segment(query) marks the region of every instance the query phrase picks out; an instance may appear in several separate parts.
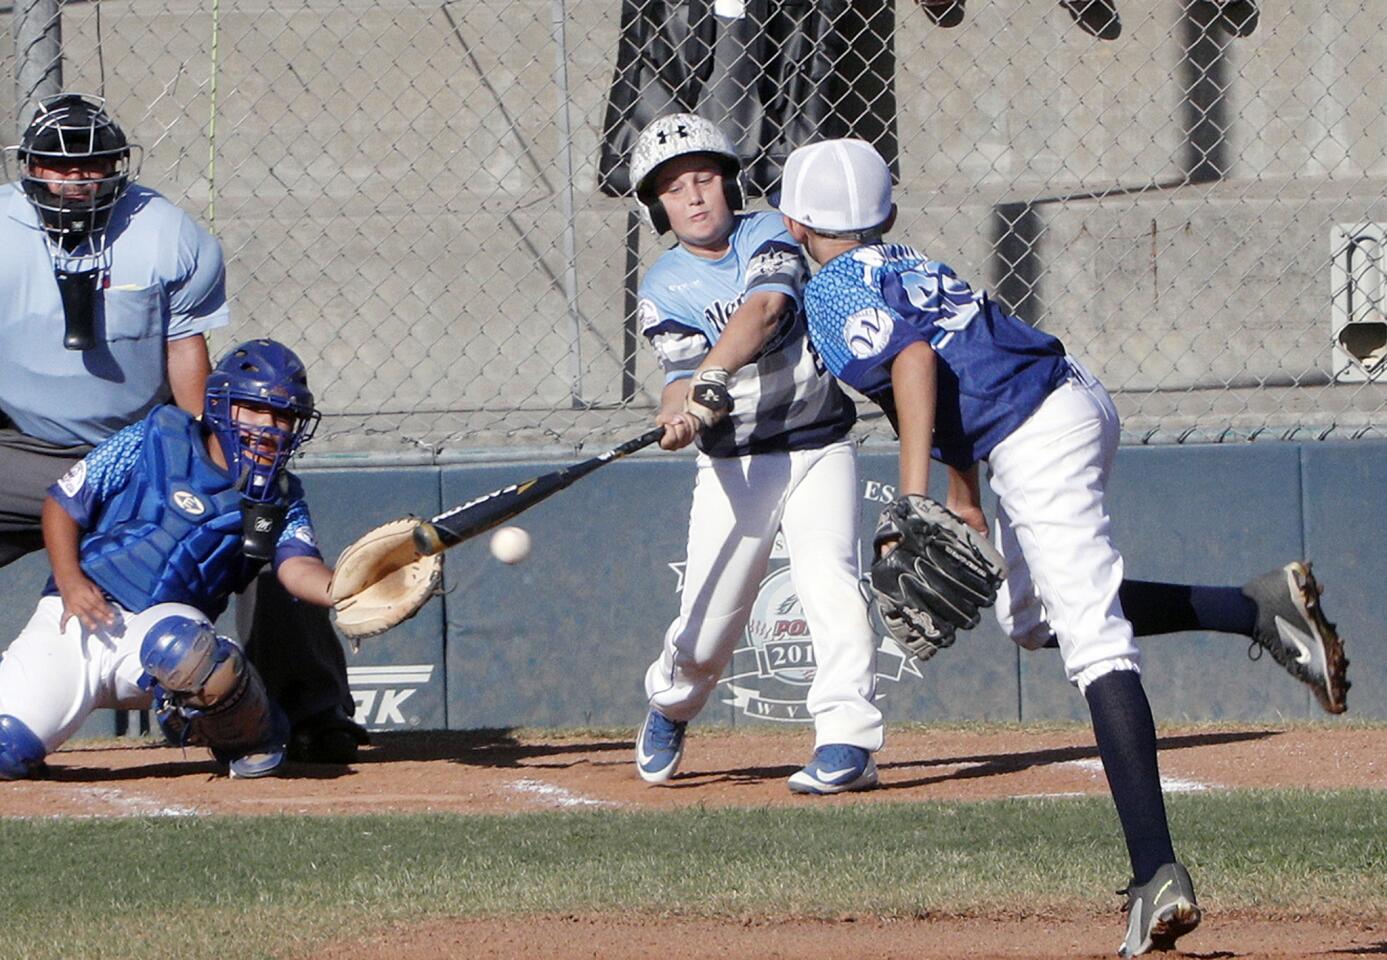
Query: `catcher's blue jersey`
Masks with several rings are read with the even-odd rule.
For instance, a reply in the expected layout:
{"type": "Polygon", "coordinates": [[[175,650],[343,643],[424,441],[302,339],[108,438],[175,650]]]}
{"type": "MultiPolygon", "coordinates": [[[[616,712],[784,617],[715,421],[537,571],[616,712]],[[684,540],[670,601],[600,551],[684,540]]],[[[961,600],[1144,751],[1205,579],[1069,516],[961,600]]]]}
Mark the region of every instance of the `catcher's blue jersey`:
{"type": "MultiPolygon", "coordinates": [[[[47,490],[81,528],[80,561],[84,572],[123,607],[135,613],[159,602],[185,602],[214,618],[224,610],[230,592],[242,588],[262,565],[241,555],[240,497],[233,477],[210,461],[200,424],[185,411],[165,405],[100,444],[47,490]]],[[[286,519],[275,548],[274,567],[295,556],[320,557],[300,482],[289,473],[286,519]]],[[[57,592],[51,577],[44,593],[57,592]]]]}
{"type": "Polygon", "coordinates": [[[643,334],[649,339],[669,382],[692,374],[746,296],[761,292],[778,292],[794,300],[795,310],[787,314],[754,363],[734,372],[728,387],[735,405],[729,418],[698,437],[699,448],[716,457],[771,451],[817,448],[842,438],[855,422],[855,407],[817,360],[808,343],[801,295],[808,271],[802,252],[786,231],[779,213],[761,212],[737,216],[726,255],[716,260],[699,257],[680,246],[665,252],[647,272],[640,286],[639,315],[643,334]]]}
{"type": "Polygon", "coordinates": [[[1035,411],[1046,397],[1069,377],[1071,371],[1061,342],[1001,310],[982,290],[974,290],[945,264],[930,260],[907,245],[881,244],[857,248],[830,261],[806,286],[805,301],[811,338],[828,369],[843,381],[891,411],[890,361],[910,343],[925,342],[937,353],[937,399],[933,455],[942,462],[962,469],[987,458],[992,449],[1035,411]]]}

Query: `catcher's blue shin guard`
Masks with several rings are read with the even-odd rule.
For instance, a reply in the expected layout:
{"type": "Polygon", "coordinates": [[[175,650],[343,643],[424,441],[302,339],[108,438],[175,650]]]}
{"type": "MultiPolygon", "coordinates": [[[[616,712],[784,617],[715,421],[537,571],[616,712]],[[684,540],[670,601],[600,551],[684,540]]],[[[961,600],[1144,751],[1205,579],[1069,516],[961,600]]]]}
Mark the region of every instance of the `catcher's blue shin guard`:
{"type": "Polygon", "coordinates": [[[283,762],[289,729],[281,710],[270,701],[262,681],[239,647],[227,638],[217,636],[208,622],[172,615],[159,621],[150,629],[141,646],[141,661],[147,674],[142,684],[155,692],[159,725],[171,743],[209,746],[218,760],[229,765],[234,777],[256,777],[270,774],[283,762]]]}
{"type": "Polygon", "coordinates": [[[26,778],[41,765],[46,753],[43,743],[22,721],[11,715],[0,715],[0,780],[16,780],[26,778]]]}

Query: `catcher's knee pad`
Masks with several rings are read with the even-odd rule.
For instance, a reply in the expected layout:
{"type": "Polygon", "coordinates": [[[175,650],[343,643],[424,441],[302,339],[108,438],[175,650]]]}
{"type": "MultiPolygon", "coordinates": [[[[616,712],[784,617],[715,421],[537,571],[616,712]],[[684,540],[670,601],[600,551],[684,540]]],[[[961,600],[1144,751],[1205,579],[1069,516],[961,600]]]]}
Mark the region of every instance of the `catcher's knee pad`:
{"type": "Polygon", "coordinates": [[[209,623],[173,615],[155,624],[147,633],[141,648],[141,662],[147,674],[155,680],[159,724],[168,739],[173,743],[205,745],[220,754],[237,755],[286,737],[285,723],[278,722],[262,680],[236,644],[214,633],[209,623]]]}
{"type": "Polygon", "coordinates": [[[145,672],[167,693],[177,695],[200,695],[218,664],[219,639],[208,622],[178,615],[162,618],[150,627],[141,643],[140,660],[145,672]]]}
{"type": "Polygon", "coordinates": [[[12,715],[0,715],[0,780],[16,780],[28,777],[33,770],[40,765],[47,752],[43,744],[27,725],[12,715]]]}

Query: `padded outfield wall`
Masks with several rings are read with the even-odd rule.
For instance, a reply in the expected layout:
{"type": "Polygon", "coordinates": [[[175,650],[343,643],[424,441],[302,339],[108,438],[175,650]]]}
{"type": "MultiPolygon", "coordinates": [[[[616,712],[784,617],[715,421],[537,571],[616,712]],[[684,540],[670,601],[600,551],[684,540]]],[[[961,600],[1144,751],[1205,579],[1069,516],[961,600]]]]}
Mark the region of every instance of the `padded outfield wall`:
{"type": "MultiPolygon", "coordinates": [[[[643,454],[606,468],[523,515],[518,521],[533,534],[536,549],[525,563],[506,567],[490,557],[484,536],[447,553],[446,592],[413,620],[347,654],[359,719],[373,730],[529,726],[638,726],[645,706],[640,680],[676,607],[694,462],[690,456],[643,454]]],[[[1325,609],[1341,628],[1351,662],[1350,718],[1387,719],[1387,634],[1379,617],[1387,567],[1382,541],[1387,442],[1363,441],[1123,447],[1108,504],[1130,577],[1233,585],[1290,559],[1307,556],[1329,589],[1325,609]]],[[[1084,702],[1065,682],[1057,651],[1022,651],[1005,638],[991,618],[918,670],[886,641],[878,652],[879,695],[888,720],[1042,721],[1083,718],[1084,702]]],[[[1230,636],[1187,634],[1141,640],[1145,680],[1158,720],[1238,720],[1315,719],[1324,716],[1305,690],[1267,657],[1250,663],[1245,640],[1230,636]]],[[[552,460],[391,469],[350,466],[307,470],[303,474],[325,552],[331,558],[366,526],[410,512],[424,514],[559,465],[552,460]]],[[[754,623],[702,720],[715,723],[806,722],[804,699],[813,666],[806,627],[778,548],[753,612],[754,623]]],[[[0,634],[7,643],[27,618],[46,570],[40,555],[18,564],[0,583],[0,634]]],[[[861,461],[861,523],[867,537],[895,479],[896,461],[891,450],[867,447],[861,461]]],[[[113,716],[108,710],[87,725],[88,735],[111,731],[113,716]]]]}

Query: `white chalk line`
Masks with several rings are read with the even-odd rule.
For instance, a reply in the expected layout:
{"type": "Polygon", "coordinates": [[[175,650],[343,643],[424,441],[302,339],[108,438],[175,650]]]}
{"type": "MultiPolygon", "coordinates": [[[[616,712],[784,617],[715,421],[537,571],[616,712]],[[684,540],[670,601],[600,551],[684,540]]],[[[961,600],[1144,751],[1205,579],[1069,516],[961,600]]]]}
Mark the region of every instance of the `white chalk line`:
{"type": "Polygon", "coordinates": [[[554,806],[565,807],[587,807],[610,808],[619,807],[620,803],[581,796],[561,787],[531,778],[523,778],[509,783],[510,787],[520,793],[528,794],[554,806]]]}
{"type": "MultiPolygon", "coordinates": [[[[1162,775],[1160,779],[1162,790],[1167,793],[1184,793],[1203,792],[1214,788],[1214,786],[1197,780],[1162,775]]],[[[1095,757],[1064,762],[1063,766],[1069,766],[1100,774],[1104,772],[1101,760],[1095,757]]]]}

